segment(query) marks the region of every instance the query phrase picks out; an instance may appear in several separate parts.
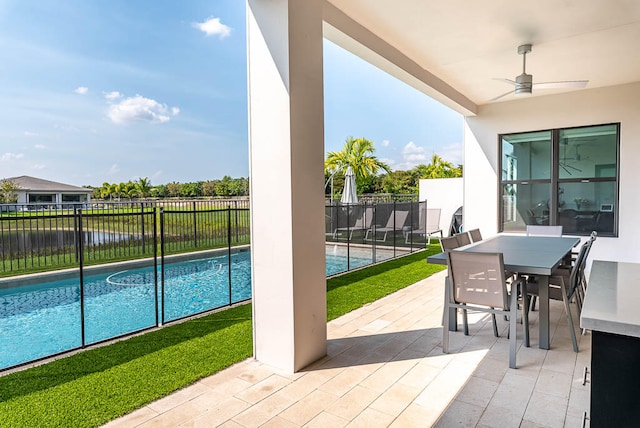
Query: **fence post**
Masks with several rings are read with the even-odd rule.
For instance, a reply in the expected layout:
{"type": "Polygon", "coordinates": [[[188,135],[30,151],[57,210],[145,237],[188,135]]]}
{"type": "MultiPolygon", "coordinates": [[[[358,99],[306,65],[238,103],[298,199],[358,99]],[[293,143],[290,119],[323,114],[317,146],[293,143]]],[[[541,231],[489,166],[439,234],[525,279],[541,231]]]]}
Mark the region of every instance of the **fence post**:
{"type": "Polygon", "coordinates": [[[83,238],[82,215],[82,210],[81,208],[77,210],[78,214],[78,223],[77,232],[78,234],[77,238],[79,245],[79,286],[80,310],[81,332],[81,345],[84,349],[86,342],[85,335],[84,296],[84,245],[83,238]]]}
{"type": "MultiPolygon", "coordinates": [[[[79,257],[78,238],[77,234],[74,234],[75,259],[76,263],[80,262],[79,261],[79,257]]],[[[74,231],[77,232],[77,208],[74,204],[73,211],[74,231]]]]}
{"type": "Polygon", "coordinates": [[[394,197],[393,204],[393,252],[393,256],[395,259],[396,255],[396,229],[397,231],[396,224],[396,201],[394,197]]]}
{"type": "Polygon", "coordinates": [[[164,226],[164,207],[160,207],[160,238],[161,260],[161,304],[162,308],[161,317],[161,325],[165,324],[165,262],[164,258],[165,254],[164,226]]]}
{"type": "Polygon", "coordinates": [[[144,202],[140,202],[141,210],[141,214],[140,216],[141,220],[141,224],[142,244],[142,254],[145,254],[145,228],[144,224],[145,222],[144,213],[144,202]]]}
{"type": "Polygon", "coordinates": [[[193,221],[194,241],[194,248],[197,248],[197,221],[196,216],[197,218],[196,211],[196,202],[194,199],[193,204],[193,221]]]}
{"type": "MultiPolygon", "coordinates": [[[[155,322],[156,326],[160,325],[159,324],[158,291],[158,274],[157,251],[157,207],[153,206],[152,214],[153,224],[153,248],[154,270],[154,290],[155,322]]],[[[144,224],[144,217],[143,222],[144,224]]]]}
{"type": "Polygon", "coordinates": [[[238,205],[237,200],[234,200],[234,204],[235,208],[234,210],[235,214],[235,225],[236,243],[240,242],[239,241],[239,228],[238,209],[238,205]]]}
{"type": "Polygon", "coordinates": [[[227,208],[228,209],[227,218],[227,233],[228,255],[228,279],[229,301],[229,305],[233,304],[232,303],[232,272],[231,243],[231,208],[229,204],[227,208]]]}

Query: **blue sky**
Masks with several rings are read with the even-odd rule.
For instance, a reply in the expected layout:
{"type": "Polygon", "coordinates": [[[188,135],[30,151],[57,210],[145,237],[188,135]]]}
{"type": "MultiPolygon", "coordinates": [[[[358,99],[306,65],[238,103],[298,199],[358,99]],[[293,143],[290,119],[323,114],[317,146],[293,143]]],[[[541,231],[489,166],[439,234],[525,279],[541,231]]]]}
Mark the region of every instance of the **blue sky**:
{"type": "MultiPolygon", "coordinates": [[[[93,185],[149,177],[154,185],[175,181],[183,182],[248,175],[245,6],[239,0],[131,1],[88,2],[83,0],[49,1],[0,0],[0,81],[2,85],[0,100],[0,177],[27,175],[78,185],[93,185]]],[[[455,163],[461,162],[462,120],[461,116],[325,40],[325,151],[339,150],[348,136],[363,137],[374,141],[378,156],[397,170],[428,162],[433,151],[455,163]]]]}

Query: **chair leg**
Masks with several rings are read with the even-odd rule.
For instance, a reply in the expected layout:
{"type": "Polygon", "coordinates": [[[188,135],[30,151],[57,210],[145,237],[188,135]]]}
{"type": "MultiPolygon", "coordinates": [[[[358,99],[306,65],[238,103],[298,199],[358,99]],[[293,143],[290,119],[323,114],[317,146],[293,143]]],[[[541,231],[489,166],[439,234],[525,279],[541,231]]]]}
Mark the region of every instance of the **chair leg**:
{"type": "Polygon", "coordinates": [[[465,309],[462,310],[463,318],[463,325],[464,335],[467,336],[469,335],[468,322],[467,314],[467,310],[465,309]]]}
{"type": "Polygon", "coordinates": [[[535,296],[532,296],[530,306],[531,304],[531,311],[535,311],[536,304],[537,300],[537,296],[533,295],[535,296]]]}
{"type": "Polygon", "coordinates": [[[492,319],[493,329],[494,337],[499,337],[499,334],[497,326],[496,315],[492,313],[491,315],[492,319]]]}
{"type": "Polygon", "coordinates": [[[451,318],[449,312],[450,312],[449,301],[450,301],[448,281],[449,281],[448,276],[445,280],[445,288],[444,315],[443,336],[443,340],[442,345],[443,349],[443,353],[448,353],[449,349],[449,334],[451,318]]]}
{"type": "Polygon", "coordinates": [[[529,310],[529,299],[527,291],[526,280],[520,281],[521,287],[521,291],[523,300],[522,311],[522,321],[524,329],[524,347],[530,347],[529,326],[528,314],[529,310]]]}
{"type": "Polygon", "coordinates": [[[517,337],[516,329],[517,327],[517,291],[512,289],[511,298],[509,321],[509,367],[515,369],[516,367],[517,337]]]}
{"type": "Polygon", "coordinates": [[[567,315],[567,319],[569,324],[570,333],[572,341],[574,352],[579,352],[578,347],[574,324],[573,323],[573,319],[568,299],[567,291],[564,282],[563,278],[560,278],[564,308],[567,315]]]}

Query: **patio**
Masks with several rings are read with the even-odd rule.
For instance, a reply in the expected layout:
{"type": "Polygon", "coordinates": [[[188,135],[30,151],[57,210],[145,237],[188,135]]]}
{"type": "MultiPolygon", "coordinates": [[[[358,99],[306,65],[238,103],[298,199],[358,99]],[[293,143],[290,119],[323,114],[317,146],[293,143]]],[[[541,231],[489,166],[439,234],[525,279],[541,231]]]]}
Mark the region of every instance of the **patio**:
{"type": "Polygon", "coordinates": [[[483,315],[470,315],[470,336],[466,337],[460,332],[451,335],[452,354],[442,354],[442,287],[446,270],[335,320],[328,324],[328,356],[295,374],[284,373],[254,360],[247,360],[106,425],[110,427],[195,426],[255,427],[260,426],[295,427],[341,427],[420,427],[431,426],[580,427],[583,413],[589,409],[589,385],[582,386],[583,367],[590,365],[590,334],[580,337],[580,353],[573,353],[561,302],[552,301],[550,311],[552,350],[546,351],[537,348],[537,312],[531,312],[531,348],[519,347],[517,370],[508,369],[507,323],[500,320],[501,338],[494,338],[488,318],[483,315]]]}

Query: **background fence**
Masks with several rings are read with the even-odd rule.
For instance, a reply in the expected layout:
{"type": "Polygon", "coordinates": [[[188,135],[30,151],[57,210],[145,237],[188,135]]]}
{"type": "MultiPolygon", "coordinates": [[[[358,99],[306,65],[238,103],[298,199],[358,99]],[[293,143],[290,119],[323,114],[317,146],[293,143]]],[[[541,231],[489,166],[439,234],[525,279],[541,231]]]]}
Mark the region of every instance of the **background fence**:
{"type": "Polygon", "coordinates": [[[153,256],[154,243],[159,243],[160,213],[165,211],[164,228],[164,238],[166,253],[171,254],[224,247],[228,245],[227,236],[231,237],[232,245],[248,244],[250,240],[249,210],[247,201],[238,200],[226,201],[203,201],[139,202],[78,204],[57,209],[49,205],[4,205],[0,213],[0,276],[6,276],[76,267],[79,262],[79,243],[84,242],[84,264],[89,265],[144,258],[153,256]]]}

